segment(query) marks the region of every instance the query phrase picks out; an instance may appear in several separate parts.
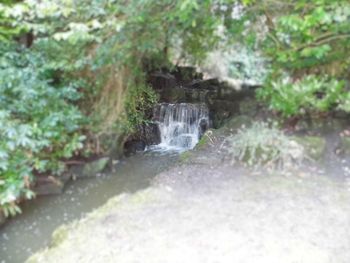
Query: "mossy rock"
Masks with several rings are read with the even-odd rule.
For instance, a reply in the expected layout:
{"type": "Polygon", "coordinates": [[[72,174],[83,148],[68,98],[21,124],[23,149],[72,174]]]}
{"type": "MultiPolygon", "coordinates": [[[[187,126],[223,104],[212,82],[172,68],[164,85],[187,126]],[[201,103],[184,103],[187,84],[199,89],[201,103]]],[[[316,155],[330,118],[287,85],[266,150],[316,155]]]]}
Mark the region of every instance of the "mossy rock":
{"type": "Polygon", "coordinates": [[[85,164],[82,170],[82,174],[81,174],[76,177],[95,177],[97,174],[102,172],[107,166],[109,161],[109,157],[105,157],[101,158],[92,162],[85,164]]]}
{"type": "Polygon", "coordinates": [[[253,117],[254,116],[257,114],[258,110],[258,104],[255,98],[245,98],[244,100],[240,101],[239,105],[240,113],[240,114],[253,117]]]}
{"type": "Polygon", "coordinates": [[[341,137],[340,147],[343,153],[348,154],[350,154],[350,137],[341,137]]]}
{"type": "Polygon", "coordinates": [[[211,135],[208,134],[212,134],[216,131],[211,130],[207,130],[201,138],[195,147],[194,150],[201,150],[207,148],[207,147],[209,143],[210,139],[209,139],[211,135]]]}
{"type": "Polygon", "coordinates": [[[222,128],[218,129],[225,132],[234,132],[238,130],[246,127],[250,127],[253,121],[254,120],[250,117],[245,115],[241,115],[234,117],[227,121],[222,128]]]}
{"type": "Polygon", "coordinates": [[[326,148],[326,142],[325,138],[317,136],[304,136],[302,137],[292,137],[294,138],[291,138],[304,147],[305,152],[307,156],[317,161],[322,159],[324,155],[326,148]]]}

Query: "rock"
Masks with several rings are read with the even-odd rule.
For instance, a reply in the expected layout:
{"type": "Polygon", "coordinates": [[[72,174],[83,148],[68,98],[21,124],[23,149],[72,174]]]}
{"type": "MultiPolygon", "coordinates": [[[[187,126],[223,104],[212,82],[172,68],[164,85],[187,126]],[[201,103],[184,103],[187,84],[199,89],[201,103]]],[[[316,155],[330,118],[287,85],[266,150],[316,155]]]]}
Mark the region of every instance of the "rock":
{"type": "Polygon", "coordinates": [[[320,160],[323,158],[326,148],[326,139],[318,136],[304,136],[302,137],[293,137],[293,141],[294,140],[298,143],[303,146],[305,151],[308,156],[309,157],[315,160],[320,160]]]}
{"type": "Polygon", "coordinates": [[[204,80],[200,80],[192,81],[186,88],[194,89],[207,90],[216,90],[220,84],[218,80],[219,79],[208,79],[204,80]]]}
{"type": "Polygon", "coordinates": [[[36,176],[35,180],[35,184],[32,190],[35,192],[37,196],[46,195],[52,195],[61,194],[63,191],[65,185],[69,180],[71,177],[70,173],[66,173],[59,177],[55,176],[50,176],[42,175],[36,176]]]}
{"type": "Polygon", "coordinates": [[[155,123],[148,123],[143,126],[142,137],[147,145],[154,145],[159,144],[161,140],[160,135],[160,131],[158,125],[155,123]]]}
{"type": "Polygon", "coordinates": [[[241,101],[239,103],[239,108],[240,114],[249,116],[253,117],[254,116],[258,113],[258,104],[255,98],[251,98],[247,97],[248,98],[245,98],[241,101]]]}
{"type": "Polygon", "coordinates": [[[213,128],[218,128],[222,126],[227,120],[229,118],[239,113],[239,106],[238,102],[233,101],[219,100],[215,99],[217,100],[212,100],[212,104],[209,105],[209,109],[211,113],[211,119],[213,123],[213,128]]]}
{"type": "Polygon", "coordinates": [[[296,130],[305,132],[316,131],[324,133],[325,132],[331,132],[337,130],[341,130],[347,126],[347,120],[342,119],[333,117],[324,118],[318,117],[311,118],[309,117],[307,118],[299,119],[296,125],[296,130]]]}
{"type": "Polygon", "coordinates": [[[101,158],[96,160],[85,164],[82,169],[82,172],[77,174],[77,178],[83,177],[81,178],[95,177],[104,170],[107,166],[109,162],[109,157],[103,157],[101,158]]]}
{"type": "Polygon", "coordinates": [[[232,131],[237,131],[237,130],[242,128],[249,127],[252,123],[253,119],[251,117],[244,115],[240,115],[232,118],[228,121],[225,124],[223,128],[224,129],[232,131]]]}
{"type": "MultiPolygon", "coordinates": [[[[134,133],[128,137],[128,138],[124,144],[124,149],[132,147],[137,143],[136,147],[137,146],[135,150],[140,151],[142,151],[145,146],[140,145],[144,143],[147,145],[155,145],[160,143],[160,131],[158,126],[156,122],[150,122],[138,126],[136,129],[135,133],[134,133]],[[140,148],[143,148],[143,149],[140,150],[140,148]]],[[[155,115],[153,116],[153,120],[159,120],[159,112],[155,112],[155,115]]]]}
{"type": "Polygon", "coordinates": [[[172,75],[168,73],[164,73],[158,72],[151,75],[149,80],[152,87],[156,90],[170,89],[174,88],[177,84],[177,82],[176,78],[172,75]]]}
{"type": "Polygon", "coordinates": [[[350,154],[350,137],[343,136],[342,138],[341,136],[340,147],[341,151],[346,154],[350,154]]]}
{"type": "Polygon", "coordinates": [[[184,88],[177,86],[175,87],[169,88],[165,88],[160,91],[159,92],[160,97],[160,101],[168,103],[177,103],[186,102],[186,91],[184,88]]]}
{"type": "Polygon", "coordinates": [[[6,220],[6,218],[2,211],[0,211],[0,226],[4,224],[6,220]]]}
{"type": "Polygon", "coordinates": [[[127,141],[124,145],[124,154],[127,156],[129,156],[138,152],[141,152],[145,150],[146,146],[146,145],[145,141],[141,140],[129,140],[131,141],[127,141]]]}
{"type": "Polygon", "coordinates": [[[208,90],[196,89],[185,89],[185,100],[180,102],[193,103],[203,103],[207,101],[207,95],[209,92],[208,90]]]}
{"type": "Polygon", "coordinates": [[[196,68],[194,67],[176,67],[175,71],[173,72],[172,72],[175,77],[181,85],[185,85],[191,82],[195,79],[200,79],[204,76],[200,73],[197,73],[196,68]]]}
{"type": "Polygon", "coordinates": [[[207,120],[203,119],[202,119],[199,124],[199,136],[202,137],[209,127],[209,124],[207,120]]]}

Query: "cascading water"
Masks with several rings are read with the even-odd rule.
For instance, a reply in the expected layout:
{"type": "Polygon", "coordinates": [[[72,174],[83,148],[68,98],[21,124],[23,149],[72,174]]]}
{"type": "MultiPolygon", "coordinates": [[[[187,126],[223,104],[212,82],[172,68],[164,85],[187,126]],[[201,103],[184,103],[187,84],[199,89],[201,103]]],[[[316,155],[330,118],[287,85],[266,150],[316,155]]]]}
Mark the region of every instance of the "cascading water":
{"type": "Polygon", "coordinates": [[[158,125],[160,131],[161,143],[155,147],[157,149],[181,151],[194,148],[194,147],[198,142],[201,136],[209,126],[209,110],[205,104],[190,104],[188,103],[172,104],[161,103],[155,109],[154,115],[156,116],[158,125]]]}

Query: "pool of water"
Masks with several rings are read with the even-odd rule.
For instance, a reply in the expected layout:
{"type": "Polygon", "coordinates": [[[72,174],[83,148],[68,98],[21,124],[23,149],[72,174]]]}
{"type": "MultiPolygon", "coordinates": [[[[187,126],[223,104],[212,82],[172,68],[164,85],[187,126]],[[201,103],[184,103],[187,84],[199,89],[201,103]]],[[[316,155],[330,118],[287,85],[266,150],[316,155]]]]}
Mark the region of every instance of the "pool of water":
{"type": "Polygon", "coordinates": [[[8,222],[0,228],[0,263],[18,263],[23,262],[34,252],[44,247],[49,243],[52,232],[61,225],[82,217],[87,213],[102,205],[110,198],[116,195],[127,192],[131,193],[145,188],[149,186],[152,179],[157,174],[169,167],[178,157],[177,153],[148,152],[133,156],[121,161],[115,165],[115,172],[107,174],[101,177],[71,181],[66,187],[64,193],[60,195],[40,197],[32,201],[24,203],[22,207],[23,213],[8,222]]]}

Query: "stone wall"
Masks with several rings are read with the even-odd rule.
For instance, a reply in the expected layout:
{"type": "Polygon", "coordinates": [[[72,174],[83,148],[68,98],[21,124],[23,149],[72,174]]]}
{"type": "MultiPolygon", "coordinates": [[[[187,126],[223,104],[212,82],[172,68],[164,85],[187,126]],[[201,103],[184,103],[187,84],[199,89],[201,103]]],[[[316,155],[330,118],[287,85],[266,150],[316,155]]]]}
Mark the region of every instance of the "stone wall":
{"type": "Polygon", "coordinates": [[[185,67],[187,68],[175,68],[175,70],[170,72],[156,72],[151,74],[149,80],[150,85],[160,94],[160,102],[173,103],[206,103],[210,111],[211,126],[215,128],[219,127],[228,119],[249,109],[254,110],[253,108],[257,106],[254,97],[254,91],[256,87],[248,86],[243,85],[239,87],[230,85],[230,83],[225,82],[221,82],[217,79],[203,79],[202,74],[196,72],[195,68],[185,67]]]}
{"type": "MultiPolygon", "coordinates": [[[[159,95],[159,103],[205,103],[209,109],[210,122],[209,126],[213,128],[219,128],[229,119],[237,115],[244,114],[250,116],[258,112],[257,104],[254,98],[254,91],[256,87],[244,85],[240,86],[236,86],[231,83],[225,82],[220,82],[217,78],[207,79],[203,79],[203,74],[197,72],[195,68],[191,67],[177,67],[172,70],[164,69],[156,72],[150,73],[148,78],[148,82],[159,95]]],[[[160,142],[159,131],[156,125],[151,123],[146,125],[138,127],[137,131],[127,139],[124,145],[124,153],[128,155],[135,152],[144,150],[147,145],[157,144],[160,142]]],[[[156,120],[156,116],[151,115],[151,120],[156,120]]]]}

